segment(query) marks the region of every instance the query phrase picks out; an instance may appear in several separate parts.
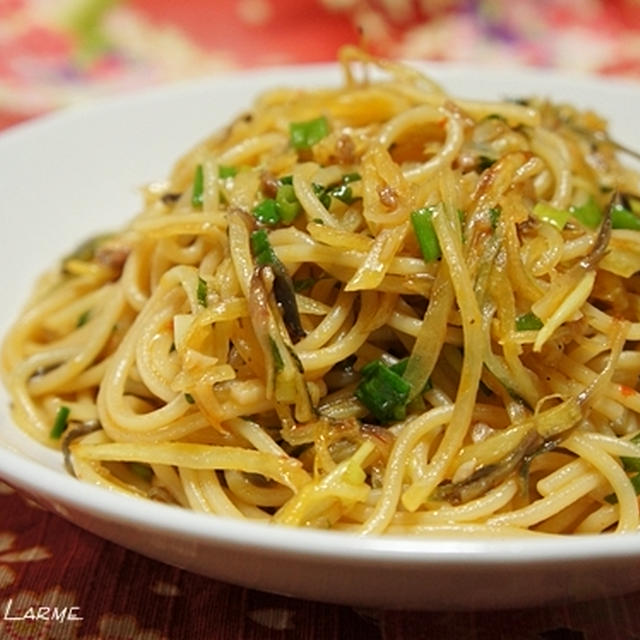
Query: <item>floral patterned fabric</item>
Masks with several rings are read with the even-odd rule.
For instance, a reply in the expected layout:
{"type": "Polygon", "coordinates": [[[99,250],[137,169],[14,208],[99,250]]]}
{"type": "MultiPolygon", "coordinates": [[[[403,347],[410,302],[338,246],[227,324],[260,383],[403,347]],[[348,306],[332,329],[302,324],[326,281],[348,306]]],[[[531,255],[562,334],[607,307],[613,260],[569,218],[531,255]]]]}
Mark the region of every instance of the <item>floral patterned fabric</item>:
{"type": "Polygon", "coordinates": [[[286,638],[349,638],[355,640],[373,640],[381,635],[377,614],[341,607],[336,607],[247,590],[208,579],[153,561],[87,533],[49,513],[0,483],[0,639],[5,640],[169,640],[185,638],[196,640],[262,640],[286,638]],[[54,620],[50,612],[37,611],[43,607],[56,608],[59,618],[54,620]],[[62,610],[66,610],[65,619],[60,619],[62,610]]]}
{"type": "MultiPolygon", "coordinates": [[[[520,64],[571,69],[640,79],[640,0],[187,0],[0,0],[0,128],[75,102],[232,68],[332,60],[340,44],[360,42],[378,54],[417,58],[465,61],[494,66],[520,64]]],[[[155,562],[92,535],[45,511],[0,482],[0,639],[151,640],[191,638],[201,640],[303,639],[400,640],[479,639],[506,640],[629,640],[640,637],[639,594],[587,603],[524,611],[469,613],[421,613],[362,610],[292,599],[224,584],[155,562]]]]}
{"type": "Polygon", "coordinates": [[[444,612],[411,612],[362,609],[306,601],[245,589],[202,577],[146,558],[90,534],[45,511],[0,483],[0,639],[5,640],[418,640],[630,640],[640,637],[640,616],[636,613],[640,594],[592,602],[520,611],[460,613],[444,612]]]}
{"type": "Polygon", "coordinates": [[[190,0],[186,3],[169,0],[0,0],[0,127],[79,100],[233,68],[334,60],[337,49],[344,43],[361,43],[377,54],[403,57],[463,61],[496,66],[519,64],[563,68],[640,78],[640,0],[190,0]]]}

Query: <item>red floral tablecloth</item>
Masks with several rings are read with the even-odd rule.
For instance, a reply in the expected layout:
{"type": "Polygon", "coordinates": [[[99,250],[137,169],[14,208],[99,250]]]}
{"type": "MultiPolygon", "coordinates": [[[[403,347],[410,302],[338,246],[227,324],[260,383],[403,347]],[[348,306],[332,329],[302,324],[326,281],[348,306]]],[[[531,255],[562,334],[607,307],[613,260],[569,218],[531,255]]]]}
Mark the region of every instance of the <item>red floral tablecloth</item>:
{"type": "MultiPolygon", "coordinates": [[[[361,42],[377,53],[396,56],[471,61],[487,65],[523,64],[640,78],[640,2],[636,0],[193,0],[0,0],[0,129],[75,102],[227,69],[263,65],[332,60],[340,44],[361,42]]],[[[0,639],[159,640],[163,639],[232,640],[272,639],[497,640],[640,640],[640,594],[528,611],[458,613],[374,611],[298,600],[228,585],[158,563],[98,538],[45,511],[0,482],[0,639]]]]}
{"type": "Polygon", "coordinates": [[[0,483],[0,639],[5,640],[334,640],[632,640],[640,638],[639,594],[555,607],[511,611],[455,612],[416,612],[363,609],[307,601],[255,591],[205,578],[149,559],[90,534],[45,511],[0,483]]]}

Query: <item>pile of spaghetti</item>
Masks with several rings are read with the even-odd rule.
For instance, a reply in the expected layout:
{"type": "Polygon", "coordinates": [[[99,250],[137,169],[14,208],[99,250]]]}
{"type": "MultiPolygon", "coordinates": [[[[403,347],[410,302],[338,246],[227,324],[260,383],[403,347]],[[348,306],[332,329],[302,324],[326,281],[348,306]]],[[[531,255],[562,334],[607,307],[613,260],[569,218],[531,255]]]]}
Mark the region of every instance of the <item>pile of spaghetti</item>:
{"type": "Polygon", "coordinates": [[[44,277],[4,344],[2,365],[17,422],[36,439],[60,448],[70,471],[86,482],[217,515],[364,533],[423,534],[560,534],[637,531],[639,525],[640,455],[638,374],[640,370],[640,178],[616,159],[619,151],[597,115],[543,100],[480,102],[453,98],[414,69],[343,50],[344,86],[319,90],[279,89],[260,96],[249,111],[180,159],[167,182],[146,188],[144,210],[122,231],[88,240],[44,277]]]}

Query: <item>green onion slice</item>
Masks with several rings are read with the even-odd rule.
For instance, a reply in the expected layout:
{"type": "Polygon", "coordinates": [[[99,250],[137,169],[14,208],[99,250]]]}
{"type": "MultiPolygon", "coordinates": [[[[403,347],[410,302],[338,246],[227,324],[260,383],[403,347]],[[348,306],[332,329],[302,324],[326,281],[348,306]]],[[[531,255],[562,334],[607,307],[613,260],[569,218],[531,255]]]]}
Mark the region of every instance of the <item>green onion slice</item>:
{"type": "Polygon", "coordinates": [[[276,205],[281,221],[286,224],[290,224],[295,219],[302,209],[302,207],[295,194],[295,190],[291,184],[283,183],[278,187],[275,200],[276,205]]]}
{"type": "Polygon", "coordinates": [[[535,217],[542,221],[547,222],[562,230],[564,228],[571,216],[570,211],[558,209],[547,203],[543,202],[538,202],[534,207],[532,212],[535,217]]]}
{"type": "Polygon", "coordinates": [[[268,225],[277,225],[281,220],[281,216],[278,205],[275,199],[271,198],[265,198],[254,207],[253,211],[253,215],[260,223],[268,225]]]}
{"type": "Polygon", "coordinates": [[[58,409],[54,421],[54,423],[50,432],[50,438],[56,440],[60,438],[66,429],[68,424],[68,419],[70,412],[70,408],[62,404],[58,409]]]}
{"type": "Polygon", "coordinates": [[[91,311],[89,308],[79,315],[79,316],[76,323],[76,328],[79,328],[85,325],[88,321],[90,317],[91,311]]]}
{"type": "Polygon", "coordinates": [[[602,211],[592,196],[590,196],[588,200],[583,204],[579,206],[574,206],[570,207],[570,214],[584,226],[594,229],[598,227],[602,220],[602,211]]]}
{"type": "Polygon", "coordinates": [[[525,331],[538,330],[543,327],[543,322],[536,314],[530,311],[517,317],[515,322],[517,331],[525,331]]]}
{"type": "Polygon", "coordinates": [[[489,210],[489,217],[491,226],[494,231],[497,227],[498,223],[501,213],[501,209],[498,205],[498,207],[494,207],[489,210]]]}
{"type": "Polygon", "coordinates": [[[430,262],[438,259],[441,255],[440,245],[433,225],[432,219],[434,211],[433,207],[426,207],[411,212],[411,220],[416,237],[423,257],[426,262],[430,262]]]}
{"type": "Polygon", "coordinates": [[[191,202],[194,208],[200,208],[203,206],[204,184],[204,174],[202,165],[200,163],[196,168],[193,182],[191,202]]]}
{"type": "MultiPolygon", "coordinates": [[[[625,470],[630,471],[640,472],[640,458],[634,457],[621,456],[621,461],[625,470]]],[[[640,444],[640,433],[629,440],[635,444],[640,444]]]]}
{"type": "Polygon", "coordinates": [[[256,259],[257,264],[261,266],[268,265],[273,265],[278,260],[269,241],[267,233],[265,229],[258,229],[252,233],[250,238],[252,251],[256,259]]]}
{"type": "Polygon", "coordinates": [[[308,149],[321,140],[329,134],[329,125],[325,116],[320,117],[306,121],[290,123],[289,128],[290,138],[290,142],[293,147],[298,150],[308,149]]]}
{"type": "Polygon", "coordinates": [[[232,166],[223,165],[219,165],[218,170],[218,177],[221,179],[225,179],[235,177],[237,174],[237,168],[232,166]]]}
{"type": "Polygon", "coordinates": [[[404,419],[406,415],[406,408],[411,390],[410,384],[402,378],[402,374],[395,371],[380,360],[375,360],[364,366],[361,371],[362,380],[354,392],[355,395],[382,424],[404,419]]]}
{"type": "Polygon", "coordinates": [[[485,155],[478,156],[476,165],[479,171],[482,172],[487,169],[491,167],[496,161],[496,159],[485,155]]]}
{"type": "Polygon", "coordinates": [[[614,205],[611,209],[611,224],[613,229],[617,229],[640,230],[640,217],[628,209],[619,205],[614,205]]]}
{"type": "Polygon", "coordinates": [[[197,299],[200,305],[204,307],[208,307],[208,287],[206,281],[199,276],[197,287],[197,299]]]}
{"type": "Polygon", "coordinates": [[[137,476],[142,480],[148,482],[152,481],[153,475],[153,471],[150,465],[136,461],[128,462],[129,469],[137,476]]]}

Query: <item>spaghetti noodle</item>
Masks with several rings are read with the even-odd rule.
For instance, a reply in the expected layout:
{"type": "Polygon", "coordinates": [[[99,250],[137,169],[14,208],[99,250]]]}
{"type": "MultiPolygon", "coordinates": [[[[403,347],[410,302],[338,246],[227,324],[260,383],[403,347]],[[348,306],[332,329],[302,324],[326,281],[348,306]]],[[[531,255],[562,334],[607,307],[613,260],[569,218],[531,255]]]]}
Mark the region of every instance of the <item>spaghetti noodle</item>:
{"type": "Polygon", "coordinates": [[[220,516],[369,533],[418,534],[559,534],[637,531],[640,454],[639,422],[640,322],[640,183],[638,174],[622,164],[599,116],[542,100],[484,102],[455,99],[418,71],[347,48],[340,55],[346,78],[342,87],[318,90],[277,89],[260,96],[248,112],[180,158],[166,183],[148,186],[142,212],[123,230],[87,241],[43,278],[3,345],[2,366],[16,421],[33,438],[62,450],[69,470],[82,481],[220,516]]]}

